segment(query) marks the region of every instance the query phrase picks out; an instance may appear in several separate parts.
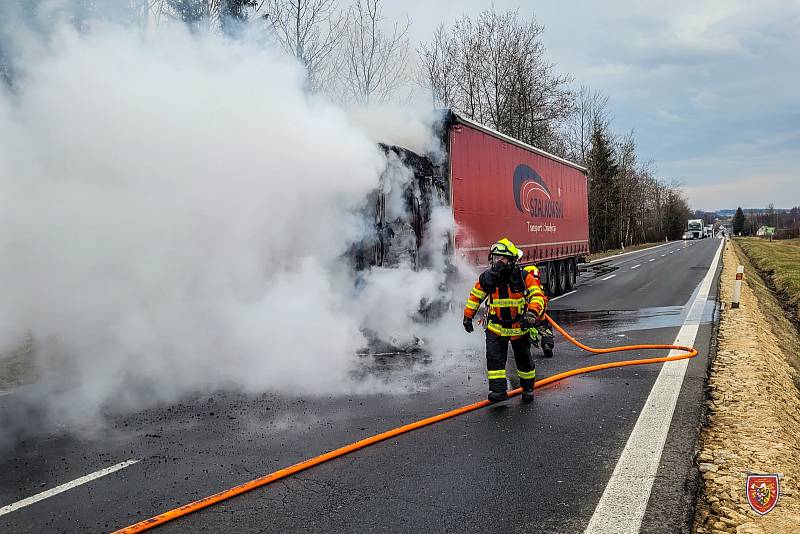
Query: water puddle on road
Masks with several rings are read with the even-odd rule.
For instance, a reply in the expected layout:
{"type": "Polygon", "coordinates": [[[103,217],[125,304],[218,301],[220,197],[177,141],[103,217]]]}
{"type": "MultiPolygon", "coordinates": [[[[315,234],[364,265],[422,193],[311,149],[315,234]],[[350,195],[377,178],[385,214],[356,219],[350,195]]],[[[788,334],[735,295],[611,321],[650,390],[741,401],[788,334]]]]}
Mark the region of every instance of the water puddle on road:
{"type": "Polygon", "coordinates": [[[602,261],[596,264],[579,267],[579,280],[588,281],[603,276],[614,273],[615,271],[619,270],[619,266],[611,264],[609,259],[608,261],[602,261]]]}
{"type": "Polygon", "coordinates": [[[583,336],[595,336],[599,333],[606,335],[620,335],[624,332],[642,330],[679,327],[688,322],[699,324],[711,323],[714,319],[717,305],[715,300],[708,300],[700,313],[690,317],[688,306],[670,306],[646,308],[635,310],[610,310],[580,311],[573,309],[552,310],[548,312],[552,318],[579,339],[583,336]]]}

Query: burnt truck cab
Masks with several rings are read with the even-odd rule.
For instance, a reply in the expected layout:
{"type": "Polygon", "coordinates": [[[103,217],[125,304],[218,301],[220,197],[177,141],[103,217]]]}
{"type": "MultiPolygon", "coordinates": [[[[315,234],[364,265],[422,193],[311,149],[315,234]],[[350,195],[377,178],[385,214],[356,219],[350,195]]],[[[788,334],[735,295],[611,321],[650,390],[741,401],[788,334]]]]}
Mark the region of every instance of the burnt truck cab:
{"type": "Polygon", "coordinates": [[[433,262],[423,245],[426,239],[425,230],[431,220],[434,206],[449,204],[447,183],[440,165],[435,165],[432,159],[398,146],[378,144],[388,159],[395,158],[411,173],[402,185],[402,191],[391,190],[387,187],[388,171],[381,177],[381,185],[369,194],[366,205],[365,219],[371,224],[367,239],[355,246],[351,252],[356,269],[360,270],[373,266],[395,267],[403,263],[410,265],[416,270],[432,266],[433,262]],[[397,203],[398,199],[391,199],[391,195],[397,195],[402,205],[401,209],[387,209],[387,205],[397,203]]]}

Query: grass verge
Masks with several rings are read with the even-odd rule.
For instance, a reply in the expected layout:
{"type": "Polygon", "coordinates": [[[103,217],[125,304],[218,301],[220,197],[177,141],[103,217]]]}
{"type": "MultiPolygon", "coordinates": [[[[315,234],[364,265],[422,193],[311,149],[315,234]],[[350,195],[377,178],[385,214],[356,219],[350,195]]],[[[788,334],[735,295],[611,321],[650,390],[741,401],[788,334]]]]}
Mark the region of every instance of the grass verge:
{"type": "Polygon", "coordinates": [[[800,315],[798,311],[800,307],[800,239],[791,240],[771,241],[755,238],[742,238],[734,241],[750,260],[755,268],[771,283],[780,298],[791,307],[794,321],[800,322],[800,315]]]}

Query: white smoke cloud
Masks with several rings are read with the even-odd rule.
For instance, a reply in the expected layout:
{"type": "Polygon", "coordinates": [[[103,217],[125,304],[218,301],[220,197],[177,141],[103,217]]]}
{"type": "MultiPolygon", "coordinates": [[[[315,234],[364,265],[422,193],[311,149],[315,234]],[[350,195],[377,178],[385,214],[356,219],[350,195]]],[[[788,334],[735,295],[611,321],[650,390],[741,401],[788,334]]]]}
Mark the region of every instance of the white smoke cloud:
{"type": "MultiPolygon", "coordinates": [[[[388,165],[373,132],[342,110],[304,91],[302,68],[277,52],[211,35],[193,35],[177,24],[146,33],[98,23],[86,34],[62,26],[53,38],[18,64],[14,92],[0,94],[0,344],[8,348],[33,333],[41,382],[51,388],[46,404],[55,418],[68,421],[91,419],[106,408],[133,409],[195,392],[234,387],[248,392],[271,391],[318,395],[370,387],[352,376],[365,343],[364,327],[379,334],[410,333],[421,299],[436,294],[445,278],[440,270],[376,269],[365,275],[358,290],[343,255],[363,235],[368,223],[358,214],[388,165]]],[[[482,341],[458,331],[460,310],[454,310],[442,324],[421,327],[433,338],[438,330],[450,332],[436,347],[444,354],[482,341]]],[[[415,122],[407,118],[394,133],[416,148],[437,146],[424,117],[415,122]]],[[[440,250],[449,222],[445,210],[431,223],[440,250]]]]}
{"type": "Polygon", "coordinates": [[[441,155],[443,148],[440,140],[431,134],[431,129],[442,119],[440,111],[431,109],[429,102],[414,100],[402,107],[385,104],[372,104],[368,108],[360,107],[354,107],[348,110],[348,115],[355,124],[367,132],[373,139],[377,139],[384,143],[402,146],[420,154],[426,154],[441,155]]]}

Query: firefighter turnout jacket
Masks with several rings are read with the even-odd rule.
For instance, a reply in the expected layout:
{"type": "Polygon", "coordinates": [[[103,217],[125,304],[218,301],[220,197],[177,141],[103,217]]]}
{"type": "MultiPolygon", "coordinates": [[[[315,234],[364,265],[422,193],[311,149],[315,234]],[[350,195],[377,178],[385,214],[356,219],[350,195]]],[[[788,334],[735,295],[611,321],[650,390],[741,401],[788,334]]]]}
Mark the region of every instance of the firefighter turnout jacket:
{"type": "Polygon", "coordinates": [[[520,323],[526,311],[531,311],[540,317],[544,314],[548,300],[538,279],[538,270],[534,265],[523,268],[515,266],[510,274],[503,276],[490,269],[483,272],[469,294],[464,311],[464,317],[473,318],[481,304],[485,301],[488,313],[487,330],[498,335],[515,339],[527,334],[530,330],[522,328],[520,323]]]}

